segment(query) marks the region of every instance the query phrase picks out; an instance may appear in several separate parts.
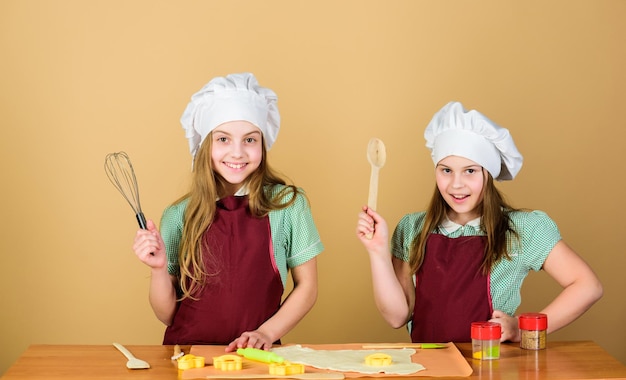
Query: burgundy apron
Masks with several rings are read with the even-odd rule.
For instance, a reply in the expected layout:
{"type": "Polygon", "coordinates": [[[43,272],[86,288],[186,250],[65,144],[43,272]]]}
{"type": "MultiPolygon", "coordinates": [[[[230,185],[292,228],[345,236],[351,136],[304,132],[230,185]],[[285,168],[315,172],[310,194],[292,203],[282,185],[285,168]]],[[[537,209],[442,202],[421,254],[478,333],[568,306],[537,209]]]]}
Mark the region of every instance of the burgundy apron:
{"type": "Polygon", "coordinates": [[[486,241],[486,236],[465,236],[451,238],[438,234],[430,234],[427,241],[424,261],[416,275],[416,283],[415,304],[413,313],[411,337],[413,342],[471,342],[470,328],[471,322],[490,320],[492,313],[489,276],[482,273],[481,267],[486,241]]]}
{"type": "Polygon", "coordinates": [[[279,309],[283,292],[283,285],[273,255],[269,217],[258,218],[251,215],[248,208],[248,196],[231,196],[217,202],[216,214],[212,224],[203,237],[203,247],[208,247],[213,257],[209,259],[204,255],[205,266],[210,273],[218,273],[207,278],[207,283],[194,300],[187,298],[179,302],[172,324],[166,329],[163,344],[229,344],[244,332],[255,330],[275,313],[279,309]]]}

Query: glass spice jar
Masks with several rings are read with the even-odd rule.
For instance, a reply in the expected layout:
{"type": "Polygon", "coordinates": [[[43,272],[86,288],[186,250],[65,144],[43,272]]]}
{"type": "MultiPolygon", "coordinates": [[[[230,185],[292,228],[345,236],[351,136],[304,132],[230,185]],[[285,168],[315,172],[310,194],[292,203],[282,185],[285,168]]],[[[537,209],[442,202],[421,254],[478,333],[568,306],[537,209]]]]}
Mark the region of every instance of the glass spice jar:
{"type": "Polygon", "coordinates": [[[542,313],[525,313],[520,315],[518,319],[520,332],[520,347],[523,349],[535,350],[546,349],[547,324],[547,315],[542,313]]]}
{"type": "Polygon", "coordinates": [[[473,322],[471,325],[472,351],[472,358],[480,360],[488,360],[499,359],[500,355],[501,324],[493,322],[473,322]]]}

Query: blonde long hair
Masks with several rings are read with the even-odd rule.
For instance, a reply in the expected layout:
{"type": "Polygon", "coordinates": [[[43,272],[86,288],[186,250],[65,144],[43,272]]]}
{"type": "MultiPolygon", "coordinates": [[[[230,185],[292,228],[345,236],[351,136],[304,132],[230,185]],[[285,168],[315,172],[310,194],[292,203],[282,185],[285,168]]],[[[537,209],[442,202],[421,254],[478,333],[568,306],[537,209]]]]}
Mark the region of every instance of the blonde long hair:
{"type": "MultiPolygon", "coordinates": [[[[184,215],[184,222],[181,241],[179,246],[178,259],[180,270],[179,286],[181,295],[180,299],[190,298],[196,300],[195,296],[207,282],[207,278],[217,275],[218,271],[212,262],[205,263],[203,256],[202,237],[211,225],[215,215],[217,198],[224,193],[226,181],[213,170],[211,157],[212,135],[211,132],[196,154],[190,191],[174,203],[189,199],[184,215]],[[206,270],[213,267],[212,271],[206,270]]],[[[245,180],[249,191],[249,206],[251,214],[259,218],[267,215],[270,211],[289,207],[295,200],[298,193],[305,195],[293,185],[287,185],[285,180],[267,164],[267,152],[263,140],[262,145],[262,158],[259,167],[245,180]],[[285,185],[279,192],[272,196],[273,187],[279,185],[285,185]]],[[[210,262],[212,258],[211,252],[204,252],[210,262]]]]}
{"type": "MultiPolygon", "coordinates": [[[[513,228],[509,217],[509,213],[517,210],[510,206],[500,191],[495,187],[493,178],[489,172],[483,168],[484,177],[483,194],[483,201],[479,204],[481,219],[481,229],[486,232],[487,241],[481,267],[484,274],[488,273],[495,263],[504,258],[510,259],[509,252],[510,248],[509,243],[509,236],[520,238],[513,228]]],[[[409,263],[413,274],[417,273],[423,262],[428,236],[437,230],[438,226],[444,221],[450,208],[435,184],[435,189],[425,216],[422,230],[411,243],[409,263]]]]}

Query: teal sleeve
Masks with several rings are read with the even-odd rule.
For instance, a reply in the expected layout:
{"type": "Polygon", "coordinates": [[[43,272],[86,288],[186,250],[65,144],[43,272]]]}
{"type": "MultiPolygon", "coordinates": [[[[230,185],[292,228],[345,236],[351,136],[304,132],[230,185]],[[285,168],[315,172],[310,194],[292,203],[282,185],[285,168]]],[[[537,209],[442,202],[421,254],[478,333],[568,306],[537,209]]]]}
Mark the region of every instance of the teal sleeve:
{"type": "Polygon", "coordinates": [[[180,276],[180,271],[178,259],[178,253],[183,231],[183,220],[184,212],[188,201],[184,201],[168,207],[163,212],[160,224],[160,232],[165,244],[167,256],[167,267],[169,275],[180,276]]]}
{"type": "MultiPolygon", "coordinates": [[[[303,264],[320,254],[324,248],[317,229],[315,225],[310,207],[307,199],[301,189],[299,189],[301,193],[297,194],[294,203],[287,208],[270,212],[269,214],[272,238],[272,242],[276,264],[279,269],[284,285],[287,279],[288,268],[292,268],[303,264]]],[[[292,195],[288,195],[285,200],[289,200],[292,195]]]]}
{"type": "Polygon", "coordinates": [[[287,265],[291,268],[302,264],[308,261],[323,251],[323,246],[317,229],[315,225],[310,207],[307,199],[302,192],[296,195],[296,200],[291,206],[284,210],[284,218],[282,231],[278,232],[283,236],[278,240],[282,242],[282,246],[285,250],[287,258],[287,265]]]}
{"type": "Polygon", "coordinates": [[[391,251],[392,255],[408,263],[409,259],[411,245],[414,239],[421,231],[423,227],[425,212],[419,212],[417,213],[407,214],[400,220],[393,233],[391,241],[391,251]]]}
{"type": "Polygon", "coordinates": [[[561,239],[561,234],[556,224],[545,212],[539,211],[534,211],[530,212],[517,212],[512,215],[512,220],[514,225],[520,236],[520,242],[517,246],[513,243],[513,252],[518,253],[526,266],[535,271],[539,271],[543,265],[548,255],[554,247],[561,239]]]}

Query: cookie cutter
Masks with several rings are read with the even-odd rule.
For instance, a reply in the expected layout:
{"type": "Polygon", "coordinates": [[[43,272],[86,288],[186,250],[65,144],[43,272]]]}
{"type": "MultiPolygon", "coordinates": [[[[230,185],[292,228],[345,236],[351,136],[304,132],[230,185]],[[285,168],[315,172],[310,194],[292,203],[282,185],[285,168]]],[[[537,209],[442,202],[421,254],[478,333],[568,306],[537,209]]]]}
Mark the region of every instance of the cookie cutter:
{"type": "Polygon", "coordinates": [[[187,354],[177,359],[178,367],[179,370],[185,370],[193,368],[200,368],[205,366],[205,358],[200,356],[196,356],[191,354],[187,354]]]}
{"type": "Polygon", "coordinates": [[[225,371],[235,371],[242,370],[242,359],[239,355],[227,354],[217,357],[213,357],[213,365],[215,369],[225,371]]]}
{"type": "Polygon", "coordinates": [[[280,363],[273,363],[269,364],[269,375],[286,376],[295,375],[299,374],[303,374],[305,371],[303,364],[292,363],[287,361],[280,363]]]}
{"type": "Polygon", "coordinates": [[[375,353],[365,357],[365,364],[369,366],[388,366],[392,364],[392,357],[389,355],[382,353],[375,353]]]}

